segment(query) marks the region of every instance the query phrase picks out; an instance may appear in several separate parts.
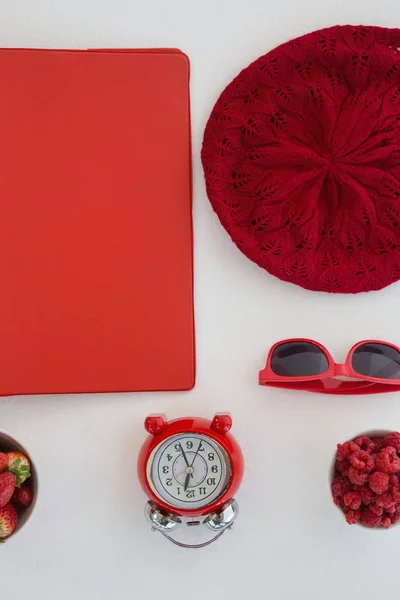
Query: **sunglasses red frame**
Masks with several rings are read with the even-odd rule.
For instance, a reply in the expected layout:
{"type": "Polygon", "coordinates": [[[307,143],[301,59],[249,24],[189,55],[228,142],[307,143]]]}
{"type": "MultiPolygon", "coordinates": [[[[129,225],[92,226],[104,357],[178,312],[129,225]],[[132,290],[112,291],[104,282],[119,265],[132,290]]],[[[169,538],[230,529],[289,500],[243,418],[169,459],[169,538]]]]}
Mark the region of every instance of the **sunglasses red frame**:
{"type": "Polygon", "coordinates": [[[352,368],[352,358],[356,349],[365,344],[381,344],[392,348],[400,352],[400,348],[392,343],[376,340],[366,340],[356,343],[350,350],[344,364],[336,363],[328,350],[321,344],[315,340],[303,338],[294,338],[277,342],[270,350],[267,359],[265,368],[259,372],[259,385],[288,389],[303,390],[313,392],[344,395],[353,394],[370,394],[390,392],[400,390],[400,379],[384,379],[361,375],[352,368]],[[311,376],[291,377],[279,376],[272,371],[271,364],[272,356],[276,348],[282,345],[295,342],[304,342],[313,344],[324,353],[328,361],[328,367],[325,373],[311,376]],[[348,377],[354,381],[343,381],[339,377],[348,377]]]}

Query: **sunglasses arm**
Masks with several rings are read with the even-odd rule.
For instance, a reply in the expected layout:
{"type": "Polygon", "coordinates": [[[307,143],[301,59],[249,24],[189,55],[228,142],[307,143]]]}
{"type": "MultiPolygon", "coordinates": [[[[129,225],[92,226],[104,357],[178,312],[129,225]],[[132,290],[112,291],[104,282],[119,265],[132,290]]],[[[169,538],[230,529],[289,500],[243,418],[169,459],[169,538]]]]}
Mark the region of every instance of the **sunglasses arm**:
{"type": "Polygon", "coordinates": [[[263,372],[260,372],[259,385],[282,389],[299,390],[329,394],[348,395],[357,394],[361,395],[391,392],[400,390],[400,384],[395,384],[379,383],[364,381],[343,381],[329,377],[330,378],[305,381],[269,381],[263,377],[263,372]]]}

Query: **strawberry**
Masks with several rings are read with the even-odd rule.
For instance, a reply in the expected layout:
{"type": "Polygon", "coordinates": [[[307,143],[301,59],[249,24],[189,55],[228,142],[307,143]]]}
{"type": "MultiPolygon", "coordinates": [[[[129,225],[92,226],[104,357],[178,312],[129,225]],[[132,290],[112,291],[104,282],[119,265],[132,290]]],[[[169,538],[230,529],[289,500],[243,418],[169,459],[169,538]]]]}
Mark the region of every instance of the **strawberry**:
{"type": "Polygon", "coordinates": [[[4,507],[11,499],[15,489],[16,481],[16,476],[12,473],[7,472],[0,474],[0,508],[4,507]]]}
{"type": "Polygon", "coordinates": [[[33,498],[33,494],[31,489],[24,485],[20,486],[22,487],[16,489],[13,497],[13,501],[18,507],[23,508],[27,508],[31,503],[33,498]]]}
{"type": "Polygon", "coordinates": [[[7,452],[8,463],[7,470],[12,473],[16,476],[16,487],[20,487],[23,482],[31,476],[30,469],[30,461],[25,455],[20,452],[7,452]]]}
{"type": "Polygon", "coordinates": [[[7,505],[0,509],[0,541],[5,538],[9,536],[14,530],[17,524],[18,519],[17,512],[14,506],[10,502],[7,505]]]}
{"type": "Polygon", "coordinates": [[[1,452],[0,453],[0,473],[4,472],[8,465],[8,459],[6,454],[1,452]]]}

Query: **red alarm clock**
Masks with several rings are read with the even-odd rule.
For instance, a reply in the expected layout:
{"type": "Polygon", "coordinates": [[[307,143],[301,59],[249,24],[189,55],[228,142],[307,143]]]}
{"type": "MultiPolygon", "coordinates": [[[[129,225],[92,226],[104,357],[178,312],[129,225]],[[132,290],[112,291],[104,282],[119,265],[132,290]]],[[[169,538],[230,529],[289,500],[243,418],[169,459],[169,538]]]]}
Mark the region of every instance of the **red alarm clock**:
{"type": "Polygon", "coordinates": [[[165,415],[149,415],[145,421],[145,428],[150,434],[143,445],[138,458],[138,475],[142,488],[150,500],[146,506],[146,516],[153,528],[159,531],[174,543],[186,547],[198,548],[210,544],[223,534],[232,525],[238,514],[238,506],[234,496],[240,485],[244,471],[244,461],[240,447],[230,432],[232,421],[230,414],[216,414],[212,421],[201,418],[181,418],[167,422],[165,415]],[[169,534],[185,521],[189,525],[204,525],[215,534],[213,538],[202,544],[190,545],[179,542],[169,534]]]}

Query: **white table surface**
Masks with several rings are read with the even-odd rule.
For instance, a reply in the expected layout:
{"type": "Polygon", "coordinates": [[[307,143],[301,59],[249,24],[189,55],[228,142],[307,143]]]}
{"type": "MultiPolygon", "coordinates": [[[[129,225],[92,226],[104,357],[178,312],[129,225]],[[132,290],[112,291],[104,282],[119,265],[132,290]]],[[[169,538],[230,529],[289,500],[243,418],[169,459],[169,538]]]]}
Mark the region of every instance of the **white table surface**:
{"type": "Polygon", "coordinates": [[[377,293],[351,297],[313,293],[274,279],[242,256],[218,222],[206,198],[199,154],[205,121],[222,88],[252,60],[290,38],[326,26],[342,23],[400,26],[400,3],[396,0],[151,0],[0,0],[0,45],[14,47],[180,47],[192,61],[192,104],[194,173],[195,275],[198,375],[196,388],[191,393],[168,393],[4,398],[0,400],[0,427],[14,433],[30,447],[40,467],[41,495],[36,515],[25,532],[0,549],[0,593],[3,600],[105,600],[146,599],[187,600],[260,598],[333,600],[391,598],[398,592],[398,556],[400,529],[373,531],[346,525],[329,498],[328,474],[336,443],[368,429],[400,429],[400,395],[337,397],[271,390],[257,386],[257,373],[271,344],[278,339],[299,336],[316,338],[327,345],[339,362],[355,341],[372,337],[400,342],[399,283],[377,293]],[[247,463],[245,478],[237,497],[242,509],[235,529],[206,550],[192,552],[173,547],[159,535],[152,534],[143,518],[144,497],[135,475],[137,453],[145,435],[142,423],[148,412],[165,411],[170,418],[193,414],[208,417],[221,410],[230,410],[234,419],[233,433],[241,443],[247,463]]]}

